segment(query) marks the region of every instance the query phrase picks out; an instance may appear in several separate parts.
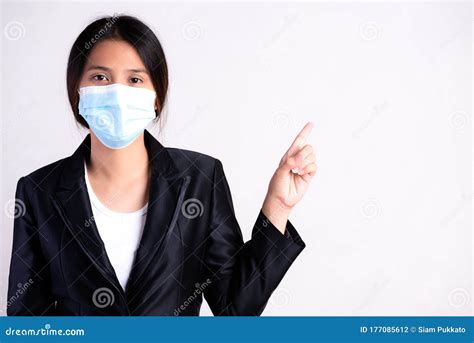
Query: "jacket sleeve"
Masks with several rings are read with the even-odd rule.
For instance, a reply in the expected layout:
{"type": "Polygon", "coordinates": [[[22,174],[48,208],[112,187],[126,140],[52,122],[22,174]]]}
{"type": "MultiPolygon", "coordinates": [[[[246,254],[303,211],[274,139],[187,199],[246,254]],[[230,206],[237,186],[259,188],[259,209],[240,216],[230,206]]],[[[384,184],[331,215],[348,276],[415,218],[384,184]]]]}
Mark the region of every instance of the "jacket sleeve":
{"type": "Polygon", "coordinates": [[[49,271],[43,254],[40,242],[40,228],[37,227],[32,207],[25,189],[26,178],[22,176],[17,183],[15,199],[15,207],[13,241],[9,278],[7,305],[7,315],[12,316],[16,315],[31,316],[51,315],[54,310],[54,301],[51,295],[51,288],[49,271]]]}
{"type": "Polygon", "coordinates": [[[222,163],[217,158],[214,173],[211,209],[211,225],[206,250],[205,261],[208,285],[204,292],[204,296],[215,316],[234,315],[256,316],[261,315],[271,295],[280,282],[292,263],[305,247],[304,243],[290,221],[287,221],[286,231],[283,235],[260,210],[252,231],[252,238],[244,244],[241,230],[235,216],[231,194],[228,183],[224,174],[222,163]]]}

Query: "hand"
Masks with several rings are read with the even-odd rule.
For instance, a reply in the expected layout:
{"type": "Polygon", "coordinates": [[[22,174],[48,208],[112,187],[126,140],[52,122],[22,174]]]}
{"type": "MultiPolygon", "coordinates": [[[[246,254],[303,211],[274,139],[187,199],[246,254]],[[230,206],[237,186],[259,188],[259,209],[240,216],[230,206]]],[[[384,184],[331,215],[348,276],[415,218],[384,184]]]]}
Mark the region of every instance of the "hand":
{"type": "Polygon", "coordinates": [[[302,129],[280,161],[279,165],[272,178],[269,185],[268,190],[262,209],[264,213],[277,228],[283,233],[285,229],[288,216],[295,205],[301,200],[317,170],[316,161],[312,146],[305,143],[314,125],[312,122],[308,122],[302,129]]]}

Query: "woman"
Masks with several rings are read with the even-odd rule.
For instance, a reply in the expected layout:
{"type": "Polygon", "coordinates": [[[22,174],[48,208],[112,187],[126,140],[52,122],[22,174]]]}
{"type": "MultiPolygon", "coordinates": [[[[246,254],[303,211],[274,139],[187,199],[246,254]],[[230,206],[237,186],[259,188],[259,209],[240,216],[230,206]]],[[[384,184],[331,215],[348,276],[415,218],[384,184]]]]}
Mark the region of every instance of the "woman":
{"type": "Polygon", "coordinates": [[[309,123],[304,127],[282,159],[269,184],[268,191],[253,228],[251,240],[244,244],[242,234],[234,213],[231,194],[220,160],[201,153],[162,146],[145,128],[152,120],[158,120],[165,102],[168,85],[168,75],[165,55],[157,38],[147,26],[137,19],[129,16],[113,16],[94,21],[79,35],[70,52],[67,71],[68,95],[76,121],[91,131],[72,155],[37,170],[17,181],[16,202],[22,210],[15,218],[13,248],[10,268],[7,315],[199,315],[203,294],[214,315],[260,315],[272,293],[305,245],[288,218],[293,207],[300,201],[316,171],[315,158],[311,146],[304,144],[313,124],[309,123]]]}

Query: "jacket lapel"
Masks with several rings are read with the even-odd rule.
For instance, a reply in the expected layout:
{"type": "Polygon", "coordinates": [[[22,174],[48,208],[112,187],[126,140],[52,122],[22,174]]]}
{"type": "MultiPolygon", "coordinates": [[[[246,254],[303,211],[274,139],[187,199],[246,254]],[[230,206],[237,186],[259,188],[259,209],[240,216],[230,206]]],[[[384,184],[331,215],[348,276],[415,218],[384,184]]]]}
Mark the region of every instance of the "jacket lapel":
{"type": "Polygon", "coordinates": [[[112,282],[116,288],[119,281],[115,282],[116,277],[115,273],[105,252],[105,248],[98,231],[95,223],[84,176],[84,161],[90,157],[90,133],[83,141],[73,154],[63,162],[65,165],[59,180],[58,188],[53,198],[53,202],[59,214],[74,238],[89,258],[98,268],[104,276],[112,282]]]}
{"type": "Polygon", "coordinates": [[[133,300],[140,291],[139,285],[143,283],[140,282],[146,275],[147,267],[153,262],[154,265],[158,264],[161,256],[160,252],[164,250],[167,242],[176,224],[177,218],[181,208],[185,191],[189,183],[189,176],[180,175],[171,158],[167,150],[147,131],[145,131],[145,143],[147,148],[152,169],[151,183],[149,191],[149,199],[146,219],[143,234],[135,258],[131,273],[126,288],[127,298],[133,300]]]}
{"type": "MultiPolygon", "coordinates": [[[[145,143],[151,166],[151,180],[150,184],[148,210],[144,229],[127,286],[127,295],[135,289],[140,279],[144,277],[144,273],[158,251],[166,245],[166,239],[171,233],[176,222],[183,199],[185,189],[190,180],[188,176],[179,175],[169,153],[149,132],[145,130],[145,143]]],[[[120,284],[108,257],[94,219],[90,201],[85,181],[84,168],[84,161],[90,158],[90,134],[88,134],[80,145],[72,155],[64,161],[65,165],[59,181],[58,188],[53,199],[54,204],[67,227],[82,249],[89,258],[120,293],[126,300],[125,293],[120,284]]],[[[155,259],[154,263],[159,262],[155,259]]]]}

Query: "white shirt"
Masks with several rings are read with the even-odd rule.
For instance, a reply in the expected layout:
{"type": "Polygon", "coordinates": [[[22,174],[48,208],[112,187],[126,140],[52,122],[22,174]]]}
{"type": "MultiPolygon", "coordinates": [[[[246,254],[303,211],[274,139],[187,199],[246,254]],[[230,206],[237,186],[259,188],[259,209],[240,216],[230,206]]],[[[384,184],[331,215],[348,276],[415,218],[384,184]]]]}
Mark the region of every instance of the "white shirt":
{"type": "Polygon", "coordinates": [[[105,246],[107,255],[114,269],[122,288],[125,290],[135,256],[136,251],[140,242],[145,222],[148,203],[143,207],[137,211],[124,213],[114,211],[106,207],[98,198],[93,190],[88,177],[86,164],[85,166],[85,178],[95,222],[101,238],[105,246]]]}

